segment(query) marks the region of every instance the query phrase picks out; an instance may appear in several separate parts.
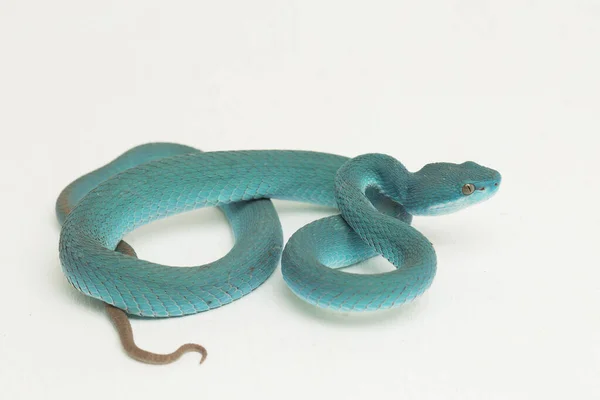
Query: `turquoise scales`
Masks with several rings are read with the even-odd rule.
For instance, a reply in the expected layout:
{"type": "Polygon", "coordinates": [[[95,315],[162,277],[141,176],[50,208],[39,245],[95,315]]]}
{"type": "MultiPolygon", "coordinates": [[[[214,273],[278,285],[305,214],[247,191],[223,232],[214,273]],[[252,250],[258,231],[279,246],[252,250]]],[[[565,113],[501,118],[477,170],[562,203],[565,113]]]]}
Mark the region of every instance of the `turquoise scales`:
{"type": "Polygon", "coordinates": [[[360,311],[390,308],[415,298],[430,286],[436,270],[436,257],[430,242],[410,224],[413,215],[435,215],[454,211],[489,198],[497,191],[501,179],[498,172],[471,162],[461,164],[433,163],[412,174],[397,160],[383,154],[369,154],[350,159],[336,155],[304,151],[232,151],[203,153],[187,146],[165,143],[155,143],[135,147],[107,165],[76,180],[63,191],[57,203],[57,216],[63,224],[60,239],[60,257],[64,272],[70,283],[81,292],[136,315],[151,317],[166,317],[192,314],[225,305],[249,293],[269,277],[281,259],[284,279],[297,296],[315,305],[332,309],[360,311]],[[180,268],[161,265],[115,251],[123,236],[142,225],[164,217],[206,206],[220,206],[230,223],[235,237],[233,249],[221,259],[203,266],[180,268]],[[294,234],[283,251],[283,240],[279,218],[269,198],[298,201],[337,207],[342,214],[314,221],[294,234]],[[380,254],[398,268],[388,273],[367,275],[351,274],[340,269],[380,254]]]}

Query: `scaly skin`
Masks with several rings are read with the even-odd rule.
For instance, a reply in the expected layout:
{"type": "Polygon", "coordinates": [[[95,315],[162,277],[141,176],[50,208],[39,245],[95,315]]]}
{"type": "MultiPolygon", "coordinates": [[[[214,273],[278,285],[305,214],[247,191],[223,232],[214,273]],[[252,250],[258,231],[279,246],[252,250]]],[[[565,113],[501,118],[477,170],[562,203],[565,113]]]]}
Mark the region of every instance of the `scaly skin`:
{"type": "Polygon", "coordinates": [[[282,255],[282,272],[287,283],[298,296],[315,305],[337,310],[363,311],[394,307],[417,297],[430,286],[436,271],[435,251],[427,239],[410,225],[412,215],[437,215],[454,211],[489,198],[497,191],[501,178],[498,172],[471,162],[460,164],[439,163],[429,164],[415,173],[408,172],[397,160],[383,154],[369,154],[351,159],[331,154],[301,151],[239,151],[203,153],[186,146],[164,143],[138,146],[107,165],[75,181],[62,192],[57,202],[57,217],[63,224],[60,240],[60,258],[66,278],[78,290],[131,314],[149,317],[167,317],[191,314],[222,306],[247,294],[265,281],[274,270],[282,254],[283,242],[280,222],[269,198],[299,201],[337,207],[342,214],[312,222],[292,236],[282,255]],[[205,206],[219,206],[230,221],[236,240],[233,249],[221,259],[203,266],[180,268],[155,264],[115,250],[125,234],[154,220],[205,206]],[[360,275],[347,273],[340,269],[380,254],[398,268],[386,274],[360,275]],[[470,183],[475,192],[466,194],[460,189],[470,183]]]}

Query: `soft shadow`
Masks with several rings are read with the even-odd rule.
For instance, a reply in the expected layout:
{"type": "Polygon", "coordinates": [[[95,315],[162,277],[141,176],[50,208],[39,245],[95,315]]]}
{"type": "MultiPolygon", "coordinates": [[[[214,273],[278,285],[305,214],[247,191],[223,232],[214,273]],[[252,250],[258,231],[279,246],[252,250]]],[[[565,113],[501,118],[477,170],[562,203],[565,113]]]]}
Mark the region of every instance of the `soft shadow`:
{"type": "Polygon", "coordinates": [[[292,292],[281,278],[276,286],[279,295],[289,307],[299,314],[303,314],[308,317],[330,324],[341,326],[355,326],[376,325],[397,323],[400,321],[407,321],[416,317],[426,305],[426,301],[421,297],[416,300],[394,308],[385,310],[358,312],[339,312],[332,310],[321,308],[308,303],[301,299],[292,292]]]}

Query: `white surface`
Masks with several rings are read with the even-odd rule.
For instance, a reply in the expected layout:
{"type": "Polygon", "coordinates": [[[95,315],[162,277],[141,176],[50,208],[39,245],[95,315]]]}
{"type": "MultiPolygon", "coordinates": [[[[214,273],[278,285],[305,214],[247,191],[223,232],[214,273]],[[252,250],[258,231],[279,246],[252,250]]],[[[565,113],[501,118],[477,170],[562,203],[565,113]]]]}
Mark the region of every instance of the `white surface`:
{"type": "MultiPolygon", "coordinates": [[[[600,277],[598,257],[598,135],[600,127],[600,6],[594,1],[506,1],[368,2],[247,1],[170,3],[153,1],[109,2],[3,0],[0,4],[0,116],[3,226],[0,280],[0,398],[257,399],[469,399],[600,398],[600,277]],[[414,170],[431,161],[477,161],[503,172],[503,186],[494,200],[454,215],[414,221],[438,249],[439,271],[432,288],[416,302],[398,310],[367,315],[340,315],[318,310],[294,298],[277,272],[256,293],[222,309],[179,319],[133,322],[138,343],[149,350],[169,351],[185,341],[197,341],[209,348],[209,360],[199,368],[194,354],[172,365],[157,368],[128,359],[100,305],[76,293],[62,277],[57,251],[59,229],[52,212],[58,192],[74,178],[105,163],[136,144],[159,140],[181,142],[207,150],[281,148],[327,151],[351,156],[367,152],[388,152],[414,170]]],[[[223,256],[232,243],[225,220],[216,210],[204,210],[142,228],[128,238],[142,257],[164,263],[194,265],[223,256]]],[[[278,202],[286,239],[302,225],[327,213],[314,207],[278,202]]],[[[374,271],[390,268],[378,259],[369,265],[374,271]]]]}

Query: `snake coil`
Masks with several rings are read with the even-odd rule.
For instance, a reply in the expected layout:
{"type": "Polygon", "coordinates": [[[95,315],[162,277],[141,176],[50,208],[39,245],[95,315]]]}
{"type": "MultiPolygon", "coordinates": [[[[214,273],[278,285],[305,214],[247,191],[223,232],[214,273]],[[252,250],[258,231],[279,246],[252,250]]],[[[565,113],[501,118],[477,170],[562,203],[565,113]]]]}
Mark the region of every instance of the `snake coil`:
{"type": "MultiPolygon", "coordinates": [[[[77,290],[113,306],[109,311],[125,343],[134,344],[127,319],[115,309],[143,317],[167,317],[193,314],[225,305],[251,292],[269,277],[281,259],[283,277],[293,292],[309,303],[334,310],[363,311],[391,308],[416,298],[431,285],[436,269],[436,257],[432,244],[410,224],[413,215],[437,215],[455,211],[490,198],[498,189],[501,178],[498,172],[472,162],[459,164],[433,163],[411,173],[394,158],[381,154],[367,154],[352,159],[327,153],[281,150],[202,152],[187,146],[168,143],[152,143],[135,147],[108,164],[76,180],[64,189],[57,200],[57,216],[62,225],[59,248],[61,264],[68,280],[77,290]],[[223,258],[205,265],[187,268],[166,266],[139,259],[122,238],[141,225],[175,214],[206,206],[217,206],[224,212],[231,225],[235,238],[235,245],[223,258]],[[284,247],[281,225],[271,199],[292,200],[337,207],[341,214],[317,220],[296,232],[284,247]],[[345,272],[343,268],[381,254],[397,268],[393,271],[381,274],[361,275],[345,272]]],[[[131,351],[131,355],[146,362],[165,363],[177,358],[181,353],[159,356],[131,351]]],[[[191,344],[183,350],[198,351],[206,355],[203,347],[191,344]]]]}

